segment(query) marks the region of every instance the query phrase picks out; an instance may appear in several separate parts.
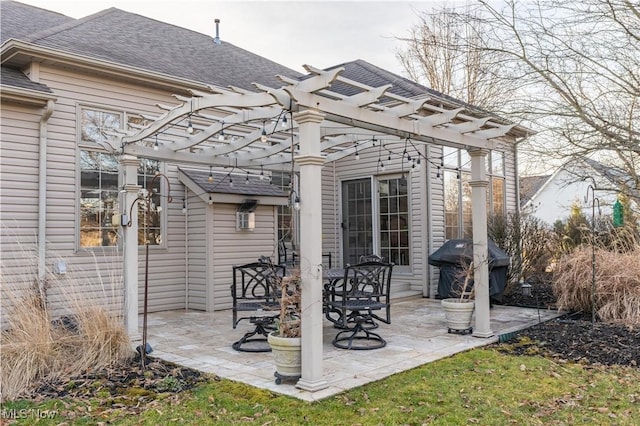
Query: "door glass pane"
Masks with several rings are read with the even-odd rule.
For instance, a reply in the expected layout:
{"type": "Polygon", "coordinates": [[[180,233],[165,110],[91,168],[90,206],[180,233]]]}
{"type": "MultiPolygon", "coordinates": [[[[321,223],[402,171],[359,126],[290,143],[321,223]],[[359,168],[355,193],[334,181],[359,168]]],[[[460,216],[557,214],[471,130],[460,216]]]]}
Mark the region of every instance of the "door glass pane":
{"type": "Polygon", "coordinates": [[[409,216],[407,208],[408,204],[408,194],[406,180],[399,178],[395,179],[387,179],[378,181],[380,186],[387,185],[390,189],[388,194],[384,194],[380,191],[379,202],[381,205],[388,203],[389,208],[387,212],[380,211],[380,247],[382,256],[388,261],[398,265],[410,265],[409,250],[409,216]]]}
{"type": "Polygon", "coordinates": [[[343,240],[345,245],[344,250],[344,263],[354,264],[358,262],[360,256],[364,254],[369,254],[373,252],[372,206],[371,193],[371,183],[370,179],[359,179],[361,180],[347,181],[343,182],[342,186],[343,200],[343,240]]]}

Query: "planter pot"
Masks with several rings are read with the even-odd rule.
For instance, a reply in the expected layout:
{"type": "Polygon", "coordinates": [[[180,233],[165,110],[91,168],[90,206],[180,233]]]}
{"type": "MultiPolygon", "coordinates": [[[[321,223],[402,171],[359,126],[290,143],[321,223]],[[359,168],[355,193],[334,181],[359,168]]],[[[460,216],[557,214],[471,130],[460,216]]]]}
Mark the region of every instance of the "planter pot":
{"type": "Polygon", "coordinates": [[[280,384],[282,380],[292,380],[300,378],[301,374],[301,338],[279,337],[272,332],[268,336],[268,341],[272,349],[272,354],[276,367],[275,378],[276,384],[280,384]]]}
{"type": "Polygon", "coordinates": [[[441,300],[441,305],[445,312],[445,316],[449,333],[467,334],[472,332],[472,325],[471,327],[473,313],[475,306],[475,302],[471,300],[452,298],[441,300]]]}

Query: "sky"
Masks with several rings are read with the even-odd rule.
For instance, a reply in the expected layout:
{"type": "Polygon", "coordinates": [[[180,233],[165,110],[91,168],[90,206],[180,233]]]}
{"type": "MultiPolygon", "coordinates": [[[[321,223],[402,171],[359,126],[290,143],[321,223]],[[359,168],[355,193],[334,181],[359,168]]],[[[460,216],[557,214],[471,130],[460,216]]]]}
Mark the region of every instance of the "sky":
{"type": "Polygon", "coordinates": [[[21,2],[57,12],[75,18],[80,18],[108,8],[114,7],[206,34],[215,36],[215,18],[220,19],[220,39],[302,72],[304,63],[319,68],[325,68],[357,59],[361,59],[401,75],[403,71],[395,53],[403,45],[396,37],[406,37],[411,27],[418,22],[419,12],[444,4],[440,1],[320,1],[316,0],[296,1],[247,1],[183,0],[179,1],[147,0],[16,0],[21,2]]]}

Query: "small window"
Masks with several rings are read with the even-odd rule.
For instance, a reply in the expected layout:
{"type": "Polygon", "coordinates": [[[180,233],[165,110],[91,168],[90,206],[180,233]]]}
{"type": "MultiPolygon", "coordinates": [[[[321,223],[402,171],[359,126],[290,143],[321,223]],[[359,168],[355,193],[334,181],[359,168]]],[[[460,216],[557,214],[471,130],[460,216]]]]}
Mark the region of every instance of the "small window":
{"type": "Polygon", "coordinates": [[[239,230],[253,230],[255,227],[255,214],[254,212],[257,206],[257,200],[247,199],[242,202],[239,206],[236,215],[236,228],[239,230]]]}
{"type": "Polygon", "coordinates": [[[236,214],[236,228],[239,230],[253,230],[255,227],[255,212],[244,212],[238,211],[236,214]]]}

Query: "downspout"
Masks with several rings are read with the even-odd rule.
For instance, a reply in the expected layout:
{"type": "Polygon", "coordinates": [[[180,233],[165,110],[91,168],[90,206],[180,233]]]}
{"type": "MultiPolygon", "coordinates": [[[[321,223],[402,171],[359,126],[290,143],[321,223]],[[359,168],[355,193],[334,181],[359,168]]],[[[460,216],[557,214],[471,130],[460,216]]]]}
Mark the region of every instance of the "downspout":
{"type": "Polygon", "coordinates": [[[45,263],[46,253],[46,225],[47,189],[47,149],[48,121],[53,113],[55,104],[53,100],[48,100],[42,116],[40,120],[39,137],[39,156],[38,199],[38,235],[37,239],[38,251],[38,290],[43,301],[46,301],[45,293],[46,289],[46,267],[45,263]]]}

